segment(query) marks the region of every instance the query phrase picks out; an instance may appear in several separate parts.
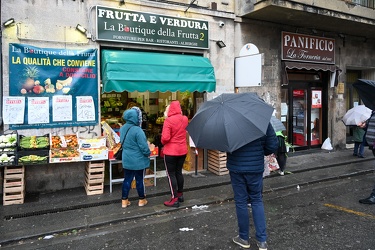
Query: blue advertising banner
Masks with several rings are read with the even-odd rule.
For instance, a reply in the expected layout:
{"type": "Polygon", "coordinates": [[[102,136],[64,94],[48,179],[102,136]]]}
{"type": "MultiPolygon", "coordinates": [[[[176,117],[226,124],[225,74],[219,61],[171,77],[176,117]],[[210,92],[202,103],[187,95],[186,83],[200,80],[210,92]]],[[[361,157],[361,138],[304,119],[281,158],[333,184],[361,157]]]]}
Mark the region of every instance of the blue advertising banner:
{"type": "MultiPolygon", "coordinates": [[[[15,130],[19,129],[48,128],[95,125],[98,124],[98,84],[97,61],[97,49],[74,50],[64,49],[40,48],[28,45],[20,44],[9,44],[9,95],[12,97],[25,97],[24,118],[23,124],[12,124],[12,117],[15,116],[14,109],[10,108],[2,111],[9,119],[10,129],[15,130]]],[[[9,100],[4,97],[4,102],[7,101],[9,106],[13,104],[9,100]]]]}

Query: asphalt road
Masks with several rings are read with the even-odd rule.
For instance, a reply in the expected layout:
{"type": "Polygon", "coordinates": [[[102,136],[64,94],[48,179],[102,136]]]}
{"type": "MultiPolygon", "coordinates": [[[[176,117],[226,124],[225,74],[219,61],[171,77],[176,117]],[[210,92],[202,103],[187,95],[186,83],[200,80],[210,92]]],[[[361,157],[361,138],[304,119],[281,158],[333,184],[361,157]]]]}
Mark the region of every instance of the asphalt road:
{"type": "MultiPolygon", "coordinates": [[[[375,250],[375,205],[365,205],[358,203],[358,199],[368,196],[374,184],[375,173],[328,181],[286,190],[268,193],[264,194],[269,240],[269,250],[340,250],[345,249],[368,250],[375,250]]],[[[51,239],[44,238],[32,239],[0,247],[4,249],[133,249],[164,249],[168,250],[183,249],[242,249],[232,243],[231,238],[237,234],[236,218],[233,200],[218,204],[211,204],[206,207],[191,208],[173,211],[148,217],[95,228],[91,228],[52,235],[51,239]]],[[[255,241],[251,240],[251,249],[257,249],[255,241]]],[[[222,187],[216,187],[219,191],[222,187]]]]}

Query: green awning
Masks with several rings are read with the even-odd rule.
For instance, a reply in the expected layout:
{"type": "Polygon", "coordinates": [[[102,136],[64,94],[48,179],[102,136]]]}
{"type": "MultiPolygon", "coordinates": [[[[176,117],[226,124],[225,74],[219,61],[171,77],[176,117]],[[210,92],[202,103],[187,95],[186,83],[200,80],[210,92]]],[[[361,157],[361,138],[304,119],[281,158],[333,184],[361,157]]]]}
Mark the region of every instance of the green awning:
{"type": "Polygon", "coordinates": [[[210,92],[215,91],[216,83],[214,69],[210,62],[207,58],[198,56],[174,54],[129,51],[109,50],[102,50],[101,70],[103,87],[101,92],[121,92],[125,91],[132,92],[136,91],[143,92],[147,91],[154,92],[158,91],[163,92],[169,91],[173,92],[178,91],[187,91],[210,92]]]}

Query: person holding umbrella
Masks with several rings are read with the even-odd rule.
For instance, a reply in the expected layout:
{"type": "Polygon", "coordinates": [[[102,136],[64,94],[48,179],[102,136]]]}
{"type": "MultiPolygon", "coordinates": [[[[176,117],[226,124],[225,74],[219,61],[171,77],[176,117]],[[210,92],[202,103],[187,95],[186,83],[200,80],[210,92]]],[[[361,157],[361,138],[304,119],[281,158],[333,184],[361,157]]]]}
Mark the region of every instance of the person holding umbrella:
{"type": "Polygon", "coordinates": [[[239,235],[233,238],[234,243],[245,248],[250,248],[249,237],[249,225],[248,198],[250,200],[256,234],[257,243],[260,250],[267,250],[267,240],[265,214],[262,198],[264,163],[264,156],[275,153],[278,147],[278,141],[273,127],[270,122],[274,108],[268,104],[254,92],[247,92],[245,93],[224,93],[213,99],[203,103],[188,125],[187,129],[196,147],[227,152],[227,161],[226,165],[230,175],[234,195],[237,217],[239,231],[239,235]]]}
{"type": "Polygon", "coordinates": [[[184,179],[182,172],[183,165],[188,151],[186,137],[186,128],[188,125],[188,120],[187,116],[182,115],[182,110],[179,101],[172,101],[166,111],[167,118],[165,120],[163,126],[161,138],[161,142],[164,146],[163,149],[164,159],[168,180],[171,192],[171,199],[164,202],[164,205],[170,207],[179,207],[179,203],[184,201],[183,195],[184,179]]]}
{"type": "Polygon", "coordinates": [[[249,237],[249,219],[248,206],[247,202],[249,197],[250,200],[256,234],[255,234],[259,250],[267,250],[267,245],[266,222],[263,202],[262,199],[263,181],[264,161],[264,156],[269,155],[276,152],[278,148],[278,140],[271,124],[268,124],[266,135],[247,144],[236,150],[231,153],[227,152],[227,167],[229,171],[236,205],[236,209],[239,231],[239,235],[233,238],[233,242],[244,248],[250,248],[249,237]]]}
{"type": "Polygon", "coordinates": [[[365,158],[364,155],[364,146],[365,136],[364,138],[365,132],[364,127],[366,126],[366,122],[363,122],[361,123],[353,129],[354,148],[353,152],[353,156],[357,156],[360,158],[365,158]]]}
{"type": "MultiPolygon", "coordinates": [[[[374,155],[375,157],[375,111],[372,111],[372,113],[371,117],[367,120],[365,128],[366,131],[365,138],[368,144],[374,155]]],[[[375,185],[369,197],[362,199],[359,200],[359,203],[366,204],[375,204],[375,185]]]]}

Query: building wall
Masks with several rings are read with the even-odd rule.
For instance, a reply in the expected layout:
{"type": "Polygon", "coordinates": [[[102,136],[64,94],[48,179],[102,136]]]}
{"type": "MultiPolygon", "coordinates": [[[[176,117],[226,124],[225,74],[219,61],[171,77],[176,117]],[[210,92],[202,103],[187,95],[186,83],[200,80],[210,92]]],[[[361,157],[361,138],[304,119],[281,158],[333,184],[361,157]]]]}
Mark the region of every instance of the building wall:
{"type": "MultiPolygon", "coordinates": [[[[237,18],[235,26],[235,47],[234,52],[236,57],[243,46],[248,43],[252,43],[256,45],[261,53],[264,55],[263,59],[262,86],[243,88],[239,89],[239,92],[257,92],[266,102],[270,104],[276,109],[276,113],[280,113],[280,107],[281,101],[280,97],[281,93],[281,31],[295,32],[296,27],[289,26],[282,26],[274,23],[260,22],[252,20],[237,18]]],[[[375,43],[369,41],[365,41],[365,37],[356,37],[348,36],[343,39],[332,33],[330,37],[336,39],[335,58],[335,63],[342,71],[339,77],[339,82],[346,83],[346,69],[363,69],[363,74],[368,79],[375,79],[372,76],[375,69],[375,43]]],[[[329,89],[328,97],[329,95],[328,105],[329,109],[328,116],[328,135],[331,139],[334,149],[346,148],[346,130],[345,126],[341,120],[347,110],[345,96],[345,94],[337,94],[337,89],[334,87],[329,89]]]]}
{"type": "MultiPolygon", "coordinates": [[[[216,92],[207,94],[208,100],[223,92],[234,92],[233,80],[234,70],[233,44],[234,40],[234,3],[230,1],[215,1],[201,0],[189,8],[190,0],[177,0],[171,5],[172,1],[146,1],[126,0],[124,5],[121,5],[119,0],[56,0],[52,1],[38,0],[1,0],[1,23],[11,18],[15,19],[16,25],[2,29],[2,62],[3,67],[2,84],[3,96],[7,96],[9,92],[9,43],[26,44],[44,48],[84,49],[91,48],[100,49],[100,46],[123,47],[130,49],[139,49],[152,51],[193,53],[200,54],[210,59],[215,71],[217,82],[216,92]],[[99,42],[89,39],[75,29],[76,25],[81,24],[95,37],[95,5],[121,8],[135,11],[205,20],[209,22],[209,43],[210,49],[206,50],[134,44],[99,42]],[[216,40],[223,40],[227,46],[221,50],[216,44],[216,40]],[[220,22],[224,22],[224,26],[219,26],[220,22]],[[214,1],[216,9],[212,9],[214,1]]],[[[83,186],[85,162],[77,163],[51,164],[26,167],[26,180],[27,192],[33,192],[50,191],[83,186]]],[[[42,135],[50,133],[60,135],[76,133],[83,137],[98,137],[101,133],[101,127],[98,125],[85,127],[67,127],[47,129],[41,129],[19,130],[18,133],[24,135],[42,135]]],[[[98,53],[98,67],[100,67],[100,58],[98,53]]],[[[8,126],[4,125],[4,130],[8,130],[8,126]]]]}
{"type": "MultiPolygon", "coordinates": [[[[251,0],[240,1],[238,6],[234,6],[234,1],[224,0],[220,1],[210,0],[200,0],[195,2],[196,6],[189,6],[192,0],[176,0],[173,5],[159,1],[146,1],[126,0],[125,5],[121,5],[119,0],[57,0],[53,1],[37,0],[1,0],[1,23],[12,17],[16,20],[16,25],[2,29],[2,57],[3,73],[2,78],[3,96],[8,95],[9,85],[9,43],[22,43],[44,48],[60,48],[73,49],[98,48],[102,46],[122,47],[154,51],[196,53],[209,58],[215,69],[217,84],[215,92],[206,94],[208,100],[222,93],[231,93],[235,92],[234,83],[234,59],[239,56],[240,49],[247,43],[254,43],[263,55],[262,85],[258,87],[239,88],[238,92],[255,92],[280,113],[281,93],[281,31],[295,32],[296,27],[286,27],[273,23],[262,22],[236,17],[234,8],[250,11],[255,1],[251,0]],[[78,23],[87,28],[89,32],[95,36],[95,13],[93,7],[97,5],[122,8],[137,11],[205,20],[209,22],[210,50],[203,50],[132,44],[103,42],[87,39],[85,35],[78,32],[75,28],[78,23]],[[220,49],[216,44],[217,40],[223,40],[227,47],[220,49]],[[220,27],[218,22],[223,22],[224,26],[220,27]],[[215,5],[216,10],[212,9],[215,5]]],[[[28,192],[50,191],[60,189],[78,187],[83,185],[85,162],[79,163],[54,164],[26,167],[26,182],[28,192]]],[[[373,40],[365,42],[364,38],[354,37],[345,37],[345,46],[342,39],[337,37],[331,37],[336,39],[336,63],[343,71],[339,78],[339,82],[345,82],[346,69],[362,69],[366,77],[374,77],[375,57],[375,44],[373,40]]],[[[341,120],[346,111],[344,95],[336,93],[336,88],[329,88],[329,105],[328,134],[331,138],[334,148],[345,148],[346,130],[341,120]]],[[[17,132],[24,135],[43,135],[48,133],[63,134],[79,133],[82,137],[95,137],[100,135],[101,131],[100,126],[72,127],[53,129],[25,130],[17,132]]],[[[327,1],[303,1],[322,6],[327,8],[327,1]]],[[[347,4],[340,1],[334,1],[339,4],[347,4]]],[[[356,6],[352,11],[359,11],[356,6]]],[[[336,5],[331,8],[336,10],[336,5]]]]}

